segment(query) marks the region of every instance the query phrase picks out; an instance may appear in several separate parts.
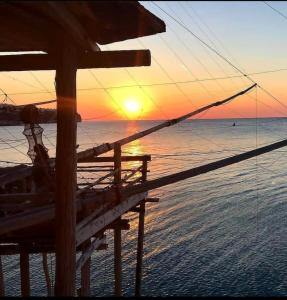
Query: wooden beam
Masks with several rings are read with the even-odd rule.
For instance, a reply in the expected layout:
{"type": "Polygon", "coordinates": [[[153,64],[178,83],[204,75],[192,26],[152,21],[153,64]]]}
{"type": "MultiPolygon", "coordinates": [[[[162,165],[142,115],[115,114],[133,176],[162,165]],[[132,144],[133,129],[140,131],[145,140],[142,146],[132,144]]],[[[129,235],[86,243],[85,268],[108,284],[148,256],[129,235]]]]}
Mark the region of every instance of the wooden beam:
{"type": "Polygon", "coordinates": [[[85,263],[91,256],[93,252],[99,248],[102,244],[106,244],[106,237],[105,235],[100,238],[96,238],[92,241],[90,246],[84,250],[82,254],[77,261],[76,265],[76,269],[77,271],[80,270],[85,263]]]}
{"type": "Polygon", "coordinates": [[[30,281],[29,262],[29,254],[25,253],[20,253],[20,266],[21,284],[21,293],[22,297],[25,297],[30,296],[30,281]]]}
{"type": "Polygon", "coordinates": [[[2,257],[0,254],[0,297],[4,297],[5,295],[5,285],[4,276],[2,262],[2,257]]]}
{"type": "Polygon", "coordinates": [[[138,227],[138,231],[137,250],[137,256],[136,269],[135,288],[135,297],[139,297],[141,295],[141,291],[142,271],[143,251],[144,232],[145,210],[145,202],[142,202],[140,205],[139,222],[138,227]]]}
{"type": "Polygon", "coordinates": [[[272,151],[283,147],[287,146],[287,139],[259,148],[223,159],[204,165],[186,170],[184,171],[172,174],[156,179],[145,182],[143,184],[127,188],[124,192],[127,196],[130,195],[151,190],[174,183],[203,174],[243,161],[272,151]]]}
{"type": "MultiPolygon", "coordinates": [[[[149,50],[122,50],[118,51],[108,51],[88,52],[81,55],[76,62],[76,68],[80,69],[101,68],[133,67],[144,66],[150,66],[151,61],[150,52],[149,50]]],[[[55,55],[49,54],[24,54],[20,55],[0,55],[0,71],[20,71],[53,70],[57,69],[55,55]]]]}
{"type": "Polygon", "coordinates": [[[42,253],[42,261],[43,269],[45,277],[47,289],[47,292],[48,296],[52,296],[52,289],[50,276],[49,271],[47,257],[47,253],[42,253]]]}
{"type": "Polygon", "coordinates": [[[98,232],[114,221],[122,215],[147,197],[147,193],[141,193],[128,198],[123,200],[122,202],[101,215],[101,216],[96,218],[88,223],[84,226],[77,226],[76,232],[77,244],[78,246],[84,241],[98,232]]]}
{"type": "Polygon", "coordinates": [[[77,68],[76,63],[78,56],[77,50],[74,46],[64,41],[57,61],[56,76],[57,112],[57,134],[56,157],[56,208],[55,212],[56,236],[56,271],[55,296],[75,296],[76,287],[75,283],[76,277],[76,242],[75,238],[76,218],[76,141],[77,128],[76,115],[77,110],[76,105],[76,76],[77,68]]]}

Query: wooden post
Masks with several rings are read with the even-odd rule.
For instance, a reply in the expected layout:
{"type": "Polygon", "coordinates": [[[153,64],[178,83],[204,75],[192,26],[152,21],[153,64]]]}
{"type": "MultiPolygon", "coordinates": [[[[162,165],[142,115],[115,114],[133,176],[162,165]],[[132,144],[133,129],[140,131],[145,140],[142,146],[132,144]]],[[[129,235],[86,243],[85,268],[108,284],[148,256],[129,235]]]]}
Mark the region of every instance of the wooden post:
{"type": "Polygon", "coordinates": [[[47,292],[48,296],[52,296],[52,290],[51,281],[49,273],[47,257],[47,253],[42,253],[42,260],[43,268],[45,276],[46,284],[47,288],[47,292]]]}
{"type": "Polygon", "coordinates": [[[60,53],[57,57],[56,80],[57,106],[57,135],[56,158],[56,201],[55,205],[56,243],[56,271],[55,296],[75,296],[75,278],[76,271],[75,267],[76,259],[76,240],[75,236],[76,218],[75,193],[76,193],[76,135],[77,131],[76,114],[76,83],[77,61],[77,49],[66,41],[62,41],[60,48],[60,53]]]}
{"type": "Polygon", "coordinates": [[[2,265],[2,258],[0,254],[0,297],[4,297],[5,295],[5,288],[4,277],[2,265]]]}
{"type": "MultiPolygon", "coordinates": [[[[80,296],[90,296],[90,272],[91,262],[91,258],[88,258],[88,259],[84,264],[81,269],[81,283],[80,296]]],[[[90,239],[86,241],[83,246],[83,251],[88,248],[91,244],[91,243],[90,239]]]]}
{"type": "MultiPolygon", "coordinates": [[[[114,267],[115,283],[114,290],[115,296],[122,296],[122,271],[121,242],[121,230],[120,226],[115,226],[114,231],[114,267]]],[[[114,177],[114,183],[117,187],[117,199],[119,203],[121,201],[121,197],[120,192],[121,186],[121,145],[117,143],[115,146],[114,151],[114,170],[116,170],[114,177]]]]}
{"type": "MultiPolygon", "coordinates": [[[[141,290],[142,270],[143,250],[144,230],[145,207],[145,202],[141,202],[140,204],[139,215],[138,236],[137,247],[137,259],[136,268],[135,289],[135,296],[138,297],[141,295],[141,290]]],[[[147,177],[147,160],[143,160],[142,178],[142,182],[146,181],[147,177]]]]}
{"type": "Polygon", "coordinates": [[[20,253],[20,267],[21,285],[21,295],[25,297],[30,296],[30,280],[29,275],[30,277],[29,270],[29,254],[25,253],[20,253]]]}

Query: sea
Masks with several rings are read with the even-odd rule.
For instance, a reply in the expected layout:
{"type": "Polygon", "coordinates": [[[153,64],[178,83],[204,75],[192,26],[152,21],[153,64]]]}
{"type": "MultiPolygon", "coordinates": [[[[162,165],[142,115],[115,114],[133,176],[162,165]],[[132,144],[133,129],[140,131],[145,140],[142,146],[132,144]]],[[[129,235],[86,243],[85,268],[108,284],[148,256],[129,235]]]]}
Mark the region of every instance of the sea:
{"type": "MultiPolygon", "coordinates": [[[[272,152],[208,173],[151,191],[149,196],[161,198],[158,203],[147,203],[146,209],[142,285],[142,296],[287,296],[287,170],[287,149],[282,148],[272,152]]],[[[265,118],[260,119],[221,119],[211,120],[197,119],[185,121],[177,125],[163,129],[123,147],[123,155],[150,154],[152,159],[149,165],[148,179],[153,179],[185,170],[248,151],[286,138],[287,118],[265,118]]],[[[160,123],[161,121],[85,121],[78,124],[78,151],[106,142],[112,142],[160,123]]],[[[107,233],[108,249],[97,251],[92,255],[91,272],[91,296],[112,296],[114,291],[113,256],[113,233],[110,229],[107,233]]],[[[122,242],[123,246],[122,259],[122,287],[124,296],[134,296],[138,214],[129,212],[125,217],[130,220],[130,230],[123,231],[122,242]]],[[[1,166],[11,166],[10,161],[21,163],[31,162],[27,156],[28,144],[24,135],[22,126],[1,127],[0,152],[1,166]]],[[[19,256],[15,255],[2,258],[7,296],[20,296],[19,256]]],[[[41,255],[30,255],[31,259],[30,267],[31,293],[34,297],[47,295],[41,255]]],[[[43,141],[51,157],[55,155],[56,124],[43,124],[44,131],[43,141]]],[[[52,283],[55,279],[55,257],[52,253],[48,258],[52,283]]],[[[77,288],[81,285],[77,273],[77,288]]]]}

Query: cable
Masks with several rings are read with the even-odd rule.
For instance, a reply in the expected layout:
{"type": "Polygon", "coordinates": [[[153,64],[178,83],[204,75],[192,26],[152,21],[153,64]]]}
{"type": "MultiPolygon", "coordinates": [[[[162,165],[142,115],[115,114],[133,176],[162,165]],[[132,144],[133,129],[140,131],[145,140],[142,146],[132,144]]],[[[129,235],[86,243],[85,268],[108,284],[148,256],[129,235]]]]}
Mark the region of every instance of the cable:
{"type": "MultiPolygon", "coordinates": [[[[233,64],[230,60],[225,57],[220,53],[204,41],[198,36],[194,33],[182,23],[168,13],[157,4],[153,1],[151,1],[152,3],[167,15],[171,18],[178,24],[186,30],[209,49],[216,54],[231,66],[240,73],[251,81],[251,82],[256,83],[250,76],[246,74],[233,64]]],[[[257,86],[264,91],[264,92],[283,106],[287,109],[287,106],[283,103],[277,98],[264,88],[260,85],[257,86]]]]}
{"type": "Polygon", "coordinates": [[[287,16],[285,15],[281,12],[269,4],[265,1],[262,1],[263,3],[274,11],[280,15],[285,19],[287,20],[287,16]]]}

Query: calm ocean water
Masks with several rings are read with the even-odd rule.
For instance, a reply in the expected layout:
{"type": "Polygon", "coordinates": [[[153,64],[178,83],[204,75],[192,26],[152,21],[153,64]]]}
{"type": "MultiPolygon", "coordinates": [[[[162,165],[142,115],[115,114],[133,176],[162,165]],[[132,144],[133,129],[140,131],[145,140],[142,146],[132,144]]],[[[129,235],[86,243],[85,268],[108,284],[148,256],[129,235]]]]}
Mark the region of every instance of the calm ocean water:
{"type": "MultiPolygon", "coordinates": [[[[148,296],[220,296],[224,295],[237,296],[270,296],[287,295],[287,203],[286,199],[287,189],[287,162],[286,149],[282,148],[271,153],[153,191],[149,195],[161,197],[159,203],[147,205],[144,250],[142,294],[148,296]]],[[[287,118],[277,119],[197,120],[183,122],[179,125],[165,129],[125,146],[123,151],[129,154],[151,154],[153,160],[149,165],[149,179],[184,170],[252,149],[282,139],[286,138],[287,118]]],[[[151,127],[159,122],[141,121],[139,122],[85,122],[78,124],[78,136],[79,150],[104,142],[110,142],[133,133],[151,127]]],[[[112,232],[108,232],[109,250],[93,253],[92,262],[91,286],[93,296],[109,296],[113,294],[113,253],[112,232]]],[[[123,232],[123,290],[125,296],[132,296],[134,292],[134,281],[136,252],[137,214],[131,213],[126,217],[130,219],[131,230],[123,232]]],[[[27,162],[27,143],[22,134],[23,128],[17,126],[1,128],[1,160],[27,162]],[[19,150],[13,149],[2,141],[4,140],[19,150]]],[[[4,266],[7,294],[16,296],[20,295],[19,278],[19,256],[4,258],[4,266]]],[[[40,257],[34,254],[31,265],[32,295],[47,295],[40,257]]],[[[44,143],[50,149],[49,155],[54,156],[56,128],[54,124],[42,125],[45,129],[44,143]]],[[[54,256],[50,256],[50,268],[55,269],[54,256]]]]}

